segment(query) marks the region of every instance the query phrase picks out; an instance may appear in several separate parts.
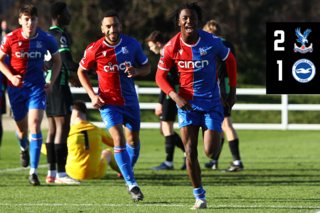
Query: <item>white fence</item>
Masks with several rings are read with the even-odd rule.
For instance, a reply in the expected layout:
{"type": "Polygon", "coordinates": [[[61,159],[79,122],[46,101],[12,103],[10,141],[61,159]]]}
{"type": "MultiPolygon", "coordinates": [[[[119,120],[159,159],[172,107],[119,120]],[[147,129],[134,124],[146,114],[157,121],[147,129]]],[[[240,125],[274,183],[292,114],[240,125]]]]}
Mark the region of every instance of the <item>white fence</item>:
{"type": "MultiPolygon", "coordinates": [[[[234,123],[235,129],[248,129],[271,130],[320,130],[320,124],[288,124],[288,110],[305,111],[311,110],[316,111],[320,111],[320,104],[288,104],[288,95],[281,95],[281,104],[240,104],[236,103],[232,110],[270,110],[281,111],[281,124],[260,124],[256,123],[252,124],[248,123],[234,123]]],[[[266,95],[266,89],[237,89],[237,95],[266,95]]],[[[151,94],[159,94],[161,89],[157,88],[141,88],[136,85],[136,88],[138,95],[151,94]]],[[[141,128],[146,129],[152,129],[159,128],[160,126],[159,122],[141,122],[141,128]]],[[[154,110],[156,106],[156,103],[140,103],[140,109],[143,110],[150,109],[154,110]]],[[[71,88],[71,92],[74,94],[82,94],[87,92],[82,88],[71,88]]],[[[104,126],[103,122],[92,122],[96,125],[102,128],[104,126]]],[[[86,105],[88,109],[93,109],[93,108],[90,102],[87,102],[86,105]]],[[[174,123],[174,128],[178,128],[178,124],[174,123]]],[[[99,89],[95,86],[94,91],[96,91],[99,89]]]]}

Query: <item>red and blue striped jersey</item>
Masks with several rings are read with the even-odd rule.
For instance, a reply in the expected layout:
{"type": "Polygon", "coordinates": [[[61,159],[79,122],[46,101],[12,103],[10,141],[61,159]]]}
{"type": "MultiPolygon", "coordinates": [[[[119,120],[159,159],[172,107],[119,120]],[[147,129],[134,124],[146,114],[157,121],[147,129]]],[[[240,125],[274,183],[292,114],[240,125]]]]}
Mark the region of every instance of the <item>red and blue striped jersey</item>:
{"type": "Polygon", "coordinates": [[[223,61],[229,56],[229,49],[224,46],[220,38],[214,35],[198,29],[199,38],[196,44],[192,45],[186,44],[182,39],[181,32],[171,39],[164,47],[157,68],[168,72],[174,64],[177,68],[179,75],[179,95],[189,100],[197,101],[210,100],[216,100],[220,99],[218,80],[215,67],[216,67],[216,56],[219,56],[223,61]]]}
{"type": "MultiPolygon", "coordinates": [[[[9,68],[13,75],[21,75],[23,81],[16,87],[29,87],[41,83],[45,84],[44,72],[43,68],[44,62],[44,57],[48,49],[52,56],[58,53],[58,48],[57,43],[54,37],[47,33],[41,30],[37,29],[37,33],[35,37],[28,39],[23,34],[22,28],[19,29],[7,34],[2,41],[0,51],[4,54],[9,55],[10,60],[10,64],[9,68]]],[[[13,86],[11,82],[8,79],[8,85],[13,86]]]]}
{"type": "Polygon", "coordinates": [[[125,63],[130,66],[135,67],[136,63],[140,66],[146,64],[148,60],[143,51],[139,42],[135,39],[120,34],[120,41],[117,45],[113,46],[110,45],[106,42],[104,37],[93,43],[88,46],[80,63],[80,65],[83,69],[87,70],[94,66],[99,78],[99,94],[106,104],[111,105],[120,105],[124,106],[138,103],[138,101],[133,78],[127,78],[128,74],[124,72],[126,69],[125,63]]]}

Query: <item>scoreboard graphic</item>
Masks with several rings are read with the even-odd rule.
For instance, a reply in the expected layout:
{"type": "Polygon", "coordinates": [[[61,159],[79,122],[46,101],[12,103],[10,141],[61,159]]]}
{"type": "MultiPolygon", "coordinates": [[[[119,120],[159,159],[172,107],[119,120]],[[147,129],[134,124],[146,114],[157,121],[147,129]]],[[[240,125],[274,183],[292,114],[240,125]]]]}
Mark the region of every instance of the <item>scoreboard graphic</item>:
{"type": "Polygon", "coordinates": [[[267,94],[320,94],[320,23],[314,22],[268,22],[266,30],[266,88],[267,94]]]}

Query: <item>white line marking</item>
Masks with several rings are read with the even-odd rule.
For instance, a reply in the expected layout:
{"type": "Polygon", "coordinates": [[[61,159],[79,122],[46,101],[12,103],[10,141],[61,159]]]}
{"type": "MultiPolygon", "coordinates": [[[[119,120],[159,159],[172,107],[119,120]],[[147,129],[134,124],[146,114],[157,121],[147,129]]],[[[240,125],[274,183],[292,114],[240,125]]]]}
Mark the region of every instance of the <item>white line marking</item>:
{"type": "MultiPolygon", "coordinates": [[[[25,170],[29,170],[30,169],[30,165],[29,167],[24,167],[26,168],[22,167],[11,169],[0,170],[0,173],[5,172],[18,171],[25,170]]],[[[47,166],[47,164],[43,164],[45,165],[39,165],[38,168],[48,167],[47,166]]]]}
{"type": "MultiPolygon", "coordinates": [[[[16,204],[4,203],[0,203],[0,206],[113,206],[111,207],[117,206],[115,207],[122,206],[128,206],[126,207],[135,206],[147,206],[174,207],[188,207],[192,205],[182,205],[154,204],[66,204],[68,203],[62,204],[47,204],[43,203],[37,204],[16,204]]],[[[231,205],[210,205],[207,207],[218,208],[230,207],[233,208],[272,208],[287,209],[292,208],[305,209],[320,209],[320,206],[311,207],[309,206],[271,206],[255,205],[251,206],[231,205]]]]}

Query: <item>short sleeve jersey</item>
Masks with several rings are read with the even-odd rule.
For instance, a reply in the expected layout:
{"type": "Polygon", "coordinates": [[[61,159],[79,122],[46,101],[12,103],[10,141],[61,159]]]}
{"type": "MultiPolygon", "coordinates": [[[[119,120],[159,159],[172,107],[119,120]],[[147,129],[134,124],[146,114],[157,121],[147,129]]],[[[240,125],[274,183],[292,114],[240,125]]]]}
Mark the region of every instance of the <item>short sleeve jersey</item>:
{"type": "Polygon", "coordinates": [[[80,179],[89,179],[89,174],[94,176],[99,165],[101,157],[102,147],[102,142],[110,147],[114,147],[113,141],[106,133],[96,126],[86,121],[82,121],[78,123],[71,126],[69,134],[67,141],[68,149],[68,154],[66,166],[66,171],[74,177],[78,177],[80,179]]]}
{"type": "MultiPolygon", "coordinates": [[[[22,28],[19,29],[7,34],[2,41],[0,51],[4,54],[9,55],[10,61],[10,70],[13,75],[21,75],[23,81],[16,87],[30,87],[36,84],[44,83],[44,72],[43,68],[44,62],[44,57],[48,49],[52,56],[58,52],[58,48],[57,43],[54,38],[50,34],[38,29],[36,36],[30,39],[26,38],[23,34],[22,28]]],[[[11,82],[8,79],[8,85],[13,86],[11,82]]]]}
{"type": "MultiPolygon", "coordinates": [[[[60,28],[56,26],[52,26],[54,27],[50,27],[50,28],[47,32],[53,36],[58,44],[59,52],[66,51],[70,51],[70,43],[64,31],[60,28]]],[[[62,60],[62,64],[60,72],[56,81],[58,83],[61,85],[68,85],[69,77],[69,72],[62,60]]],[[[45,61],[44,65],[47,72],[47,82],[51,79],[51,75],[53,62],[50,53],[47,52],[46,56],[45,57],[45,61]]]]}
{"type": "Polygon", "coordinates": [[[99,78],[99,93],[105,104],[112,105],[120,105],[124,106],[138,103],[138,101],[133,78],[128,78],[128,74],[124,72],[126,69],[125,63],[130,66],[136,67],[136,63],[140,66],[145,64],[149,61],[143,52],[140,44],[137,40],[120,34],[120,40],[118,44],[114,46],[109,45],[105,40],[105,36],[97,41],[98,42],[93,43],[88,46],[80,63],[80,65],[83,69],[87,70],[94,66],[99,78]]]}
{"type": "Polygon", "coordinates": [[[182,39],[181,32],[174,37],[164,46],[164,50],[161,56],[158,64],[158,68],[165,71],[169,71],[174,64],[177,68],[179,75],[179,95],[189,100],[197,101],[212,100],[216,100],[220,99],[219,88],[216,70],[216,56],[219,56],[223,61],[229,56],[229,49],[224,46],[220,38],[216,36],[198,29],[199,38],[196,44],[192,45],[186,44],[182,39]],[[212,79],[216,79],[216,81],[212,81],[212,79]]]}

